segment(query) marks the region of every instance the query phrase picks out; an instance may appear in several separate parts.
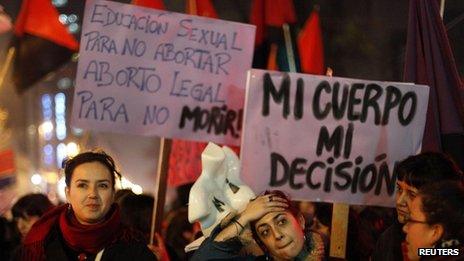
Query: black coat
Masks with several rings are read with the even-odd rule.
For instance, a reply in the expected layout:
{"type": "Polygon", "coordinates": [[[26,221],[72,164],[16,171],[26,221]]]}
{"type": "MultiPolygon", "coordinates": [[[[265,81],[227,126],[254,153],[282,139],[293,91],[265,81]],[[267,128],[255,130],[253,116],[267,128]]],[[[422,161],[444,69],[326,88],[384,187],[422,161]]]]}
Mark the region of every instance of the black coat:
{"type": "Polygon", "coordinates": [[[396,220],[394,224],[393,224],[382,233],[377,242],[372,254],[372,261],[399,261],[403,260],[403,257],[401,245],[404,240],[405,240],[405,236],[402,230],[403,225],[396,220]]]}
{"type": "MultiPolygon", "coordinates": [[[[157,260],[155,255],[151,252],[145,244],[141,242],[129,242],[131,243],[116,242],[116,243],[104,249],[101,261],[105,261],[109,260],[113,261],[122,261],[126,260],[131,261],[150,261],[157,260]]],[[[66,244],[61,234],[58,230],[57,226],[54,226],[47,237],[45,244],[45,252],[46,260],[69,260],[71,261],[78,260],[78,253],[69,248],[66,244]]],[[[91,261],[95,260],[96,255],[88,255],[86,261],[91,261]]]]}

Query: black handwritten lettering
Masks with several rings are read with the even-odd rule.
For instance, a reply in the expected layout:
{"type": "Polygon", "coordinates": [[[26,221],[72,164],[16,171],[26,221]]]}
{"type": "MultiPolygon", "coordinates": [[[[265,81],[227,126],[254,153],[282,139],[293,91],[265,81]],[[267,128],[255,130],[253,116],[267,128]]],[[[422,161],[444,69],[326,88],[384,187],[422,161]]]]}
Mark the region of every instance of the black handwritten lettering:
{"type": "Polygon", "coordinates": [[[295,180],[296,175],[300,175],[305,174],[306,171],[305,170],[301,165],[303,165],[307,163],[307,160],[302,158],[298,158],[293,161],[292,161],[290,169],[289,186],[293,189],[300,189],[304,187],[304,183],[296,183],[295,180]]]}
{"type": "Polygon", "coordinates": [[[145,113],[144,117],[143,124],[144,125],[152,124],[156,122],[157,125],[163,125],[169,118],[169,109],[166,107],[162,106],[158,107],[157,105],[152,105],[150,106],[146,106],[145,109],[145,113]]]}
{"type": "Polygon", "coordinates": [[[375,84],[368,84],[365,91],[364,96],[364,101],[362,105],[362,111],[360,119],[361,122],[366,122],[368,114],[368,110],[371,106],[374,111],[374,118],[375,116],[374,122],[377,126],[378,125],[380,124],[380,120],[381,114],[380,107],[378,103],[378,99],[381,97],[382,93],[382,89],[379,85],[375,84]],[[375,92],[375,94],[371,97],[371,92],[375,92]]]}
{"type": "Polygon", "coordinates": [[[159,91],[162,85],[161,83],[161,79],[155,72],[155,68],[139,67],[127,67],[114,72],[112,72],[109,62],[103,61],[98,61],[92,60],[88,64],[83,77],[84,79],[88,79],[94,81],[98,87],[113,85],[112,84],[123,87],[134,87],[142,92],[155,93],[159,91]]]}
{"type": "Polygon", "coordinates": [[[83,35],[85,44],[85,50],[87,51],[91,51],[100,53],[113,54],[118,54],[118,53],[115,41],[108,36],[104,35],[99,35],[101,34],[97,31],[93,31],[86,33],[83,35]]]}
{"type": "Polygon", "coordinates": [[[296,121],[297,120],[301,119],[303,117],[304,109],[304,82],[302,78],[298,78],[297,83],[297,88],[295,96],[294,113],[296,121]]]}
{"type": "Polygon", "coordinates": [[[289,174],[289,165],[285,159],[284,157],[277,153],[271,153],[271,177],[270,181],[269,186],[273,187],[285,185],[283,184],[287,183],[287,182],[289,174]],[[282,166],[283,172],[282,178],[278,179],[278,173],[279,165],[282,166]]]}
{"type": "Polygon", "coordinates": [[[280,154],[273,151],[270,155],[270,179],[269,186],[274,187],[281,187],[288,184],[292,189],[297,190],[307,187],[313,190],[320,190],[329,193],[334,189],[337,191],[351,191],[351,193],[360,193],[365,194],[373,192],[378,196],[384,182],[387,188],[387,194],[391,196],[394,192],[396,177],[395,170],[391,174],[385,161],[387,155],[383,154],[376,156],[376,164],[372,163],[364,167],[360,166],[363,160],[361,156],[357,157],[354,162],[348,160],[336,163],[333,157],[329,157],[326,162],[320,161],[308,162],[306,158],[297,157],[290,161],[280,154]],[[322,182],[315,182],[316,175],[318,178],[322,182]]]}
{"type": "Polygon", "coordinates": [[[395,190],[395,185],[397,177],[397,173],[396,168],[397,164],[395,164],[394,168],[391,176],[389,171],[388,164],[385,162],[381,163],[381,164],[379,168],[379,172],[376,186],[375,191],[375,195],[380,195],[381,189],[383,184],[382,180],[385,180],[386,187],[388,196],[389,195],[393,195],[395,190]]]}
{"type": "MultiPolygon", "coordinates": [[[[339,102],[339,94],[340,84],[336,81],[333,86],[332,104],[333,108],[333,115],[335,119],[342,119],[346,110],[347,102],[348,104],[348,99],[349,85],[345,84],[343,85],[341,102],[340,100],[339,102]]],[[[326,109],[327,111],[327,107],[326,105],[326,109]]]]}
{"type": "Polygon", "coordinates": [[[416,112],[417,100],[417,96],[414,92],[409,92],[404,95],[403,98],[400,103],[398,112],[398,116],[400,124],[404,126],[408,125],[412,120],[414,117],[416,112]],[[407,116],[405,117],[404,113],[405,107],[408,102],[409,100],[411,104],[410,109],[407,116]]]}
{"type": "Polygon", "coordinates": [[[340,164],[336,166],[335,171],[335,175],[340,178],[344,180],[346,182],[343,184],[338,181],[338,180],[334,182],[334,187],[335,185],[336,190],[342,191],[348,189],[352,182],[352,177],[351,177],[349,172],[345,170],[351,168],[353,165],[353,163],[348,161],[340,164]]]}
{"type": "Polygon", "coordinates": [[[401,99],[401,91],[397,88],[393,86],[387,86],[386,91],[386,99],[385,101],[384,112],[382,120],[382,124],[385,125],[388,123],[389,115],[390,115],[390,111],[400,103],[401,99]]]}
{"type": "MultiPolygon", "coordinates": [[[[100,23],[103,27],[110,26],[118,26],[126,28],[130,30],[136,31],[140,31],[148,34],[159,35],[165,34],[168,30],[169,23],[152,19],[151,15],[142,16],[138,16],[134,14],[126,13],[115,11],[106,5],[96,4],[91,15],[90,23],[100,23]]],[[[161,18],[164,14],[160,14],[157,18],[161,18]]]]}
{"type": "Polygon", "coordinates": [[[314,117],[319,120],[326,119],[331,113],[334,118],[338,120],[345,117],[350,121],[355,121],[366,122],[370,112],[374,112],[373,123],[376,125],[387,125],[392,110],[397,108],[397,115],[400,123],[404,126],[409,125],[414,118],[417,105],[417,95],[413,92],[402,92],[399,88],[392,86],[382,89],[379,85],[375,84],[354,83],[350,85],[344,84],[342,90],[339,82],[334,82],[332,86],[329,82],[324,80],[317,85],[314,94],[312,102],[312,109],[314,117]],[[379,104],[382,96],[386,96],[383,108],[379,104]],[[328,100],[322,95],[329,95],[331,102],[325,102],[328,100]],[[363,95],[360,91],[364,91],[363,95]]]}
{"type": "Polygon", "coordinates": [[[228,110],[226,105],[221,107],[213,106],[210,110],[206,109],[202,109],[201,107],[197,106],[193,110],[187,106],[184,106],[181,113],[181,118],[179,124],[179,128],[182,129],[186,128],[188,122],[194,122],[191,125],[194,132],[201,130],[206,131],[206,133],[210,133],[214,131],[214,134],[219,135],[227,135],[230,133],[231,136],[235,138],[239,138],[241,129],[236,129],[235,126],[242,126],[240,125],[234,124],[239,118],[237,115],[241,114],[242,108],[238,112],[234,110],[228,110]]]}
{"type": "Polygon", "coordinates": [[[364,84],[362,83],[354,83],[356,84],[352,84],[351,88],[350,88],[348,104],[348,114],[347,116],[348,120],[353,121],[357,120],[360,118],[360,114],[362,114],[358,111],[355,111],[355,106],[359,104],[361,104],[362,100],[358,98],[357,98],[356,94],[358,90],[360,90],[364,89],[364,84]]]}
{"type": "Polygon", "coordinates": [[[114,76],[109,72],[110,68],[110,64],[108,62],[102,61],[98,62],[98,61],[93,60],[91,61],[90,61],[84,73],[84,74],[83,78],[87,80],[89,76],[93,76],[93,78],[89,78],[95,82],[97,82],[97,86],[105,86],[109,85],[113,82],[114,78],[114,76]]]}
{"type": "Polygon", "coordinates": [[[326,118],[330,112],[330,108],[331,104],[330,103],[326,104],[326,105],[322,111],[320,107],[321,101],[320,102],[321,95],[323,90],[328,93],[330,93],[330,85],[328,81],[321,81],[316,88],[313,98],[312,106],[314,115],[318,120],[322,120],[326,118]]]}
{"type": "Polygon", "coordinates": [[[284,76],[281,84],[279,90],[276,90],[276,88],[272,81],[271,77],[270,77],[269,73],[265,73],[263,78],[264,82],[263,87],[264,88],[263,93],[263,98],[262,115],[267,117],[270,113],[270,101],[271,97],[276,104],[281,104],[283,100],[283,116],[286,120],[290,112],[290,79],[288,75],[284,76]]]}
{"type": "Polygon", "coordinates": [[[129,55],[133,56],[140,57],[144,55],[146,51],[146,43],[142,40],[135,38],[130,41],[127,37],[124,42],[124,45],[121,53],[122,55],[126,55],[126,53],[129,55]]]}
{"type": "Polygon", "coordinates": [[[352,123],[349,123],[347,128],[346,135],[344,134],[344,126],[337,126],[332,135],[330,135],[327,127],[325,126],[321,127],[319,134],[317,143],[316,152],[317,156],[320,156],[325,148],[326,151],[333,151],[335,158],[338,158],[341,154],[344,137],[346,136],[344,150],[344,157],[348,158],[350,154],[354,127],[352,123]]]}
{"type": "Polygon", "coordinates": [[[234,32],[233,35],[232,45],[231,49],[239,51],[242,51],[242,48],[236,46],[236,42],[237,32],[234,32]]]}
{"type": "Polygon", "coordinates": [[[368,192],[372,189],[375,184],[377,176],[377,170],[375,164],[370,163],[361,171],[360,178],[360,183],[359,188],[360,186],[360,192],[364,193],[368,192]]]}
{"type": "MultiPolygon", "coordinates": [[[[332,179],[333,168],[332,167],[328,167],[326,170],[325,176],[323,189],[325,192],[329,192],[331,191],[332,179]]],[[[327,161],[328,165],[333,164],[334,160],[331,156],[327,161]]]]}
{"type": "Polygon", "coordinates": [[[198,49],[194,49],[190,47],[186,47],[182,49],[175,49],[175,46],[171,43],[162,43],[157,46],[153,59],[159,61],[167,62],[171,62],[194,68],[202,71],[206,71],[210,73],[228,75],[230,70],[226,67],[232,58],[231,58],[230,54],[224,52],[218,53],[212,53],[208,50],[198,49]]]}
{"type": "Polygon", "coordinates": [[[115,104],[116,102],[115,98],[111,97],[105,97],[101,99],[97,100],[93,100],[93,93],[89,91],[80,91],[76,93],[79,99],[78,98],[79,118],[92,119],[102,121],[112,121],[110,122],[122,121],[127,124],[129,121],[127,110],[125,104],[121,103],[115,104]],[[83,112],[86,114],[83,117],[83,112]],[[106,119],[105,115],[109,116],[106,119]]]}
{"type": "Polygon", "coordinates": [[[201,44],[205,46],[212,46],[217,49],[220,49],[225,51],[230,50],[239,51],[243,50],[241,48],[236,46],[236,42],[237,32],[222,32],[200,28],[195,27],[193,19],[184,19],[178,22],[181,28],[177,34],[177,37],[183,37],[187,39],[201,44]],[[229,34],[232,33],[232,35],[229,34]]]}
{"type": "Polygon", "coordinates": [[[219,82],[215,85],[209,85],[202,83],[194,83],[188,79],[178,79],[180,72],[178,71],[174,71],[173,83],[170,92],[170,96],[183,97],[189,97],[196,101],[214,103],[218,103],[225,104],[225,99],[222,94],[222,83],[219,82]]]}

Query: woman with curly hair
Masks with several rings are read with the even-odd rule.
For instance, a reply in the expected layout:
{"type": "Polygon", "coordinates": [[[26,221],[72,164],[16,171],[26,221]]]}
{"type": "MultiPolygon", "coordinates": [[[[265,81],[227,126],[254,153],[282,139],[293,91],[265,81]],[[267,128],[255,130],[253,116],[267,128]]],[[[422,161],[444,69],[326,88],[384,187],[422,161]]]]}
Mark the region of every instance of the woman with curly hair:
{"type": "Polygon", "coordinates": [[[193,257],[193,260],[226,259],[234,258],[240,260],[324,260],[324,245],[320,235],[307,229],[304,217],[299,210],[283,192],[275,190],[265,192],[260,196],[251,201],[247,206],[244,211],[234,218],[226,225],[218,225],[214,230],[209,238],[205,240],[193,257]],[[239,253],[243,245],[240,237],[248,227],[250,229],[253,237],[260,247],[264,254],[259,256],[240,256],[239,253]]]}

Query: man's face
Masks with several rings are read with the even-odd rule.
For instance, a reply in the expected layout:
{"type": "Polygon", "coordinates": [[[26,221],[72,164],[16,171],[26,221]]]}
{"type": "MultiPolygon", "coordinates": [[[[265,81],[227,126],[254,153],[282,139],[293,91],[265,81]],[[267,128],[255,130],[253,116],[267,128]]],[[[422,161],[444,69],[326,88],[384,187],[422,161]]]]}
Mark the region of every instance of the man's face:
{"type": "Polygon", "coordinates": [[[397,182],[396,201],[396,208],[398,219],[399,222],[403,224],[405,220],[409,215],[409,207],[412,201],[416,196],[418,192],[418,189],[412,186],[407,184],[406,182],[398,180],[397,182]]]}

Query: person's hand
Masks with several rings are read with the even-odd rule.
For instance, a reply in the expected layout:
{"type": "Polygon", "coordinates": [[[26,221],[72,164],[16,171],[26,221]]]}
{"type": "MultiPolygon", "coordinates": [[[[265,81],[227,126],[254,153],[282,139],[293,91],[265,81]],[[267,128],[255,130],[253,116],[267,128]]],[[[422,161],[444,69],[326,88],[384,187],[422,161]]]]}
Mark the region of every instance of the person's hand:
{"type": "Polygon", "coordinates": [[[158,234],[160,233],[155,233],[156,243],[155,241],[153,245],[147,245],[149,249],[153,252],[159,261],[170,261],[170,260],[165,244],[163,238],[158,234]]]}
{"type": "Polygon", "coordinates": [[[270,194],[266,195],[260,196],[254,199],[249,202],[246,208],[241,214],[239,220],[246,224],[253,221],[257,220],[261,218],[265,215],[271,212],[281,211],[285,211],[288,205],[286,200],[275,195],[270,194]]]}

